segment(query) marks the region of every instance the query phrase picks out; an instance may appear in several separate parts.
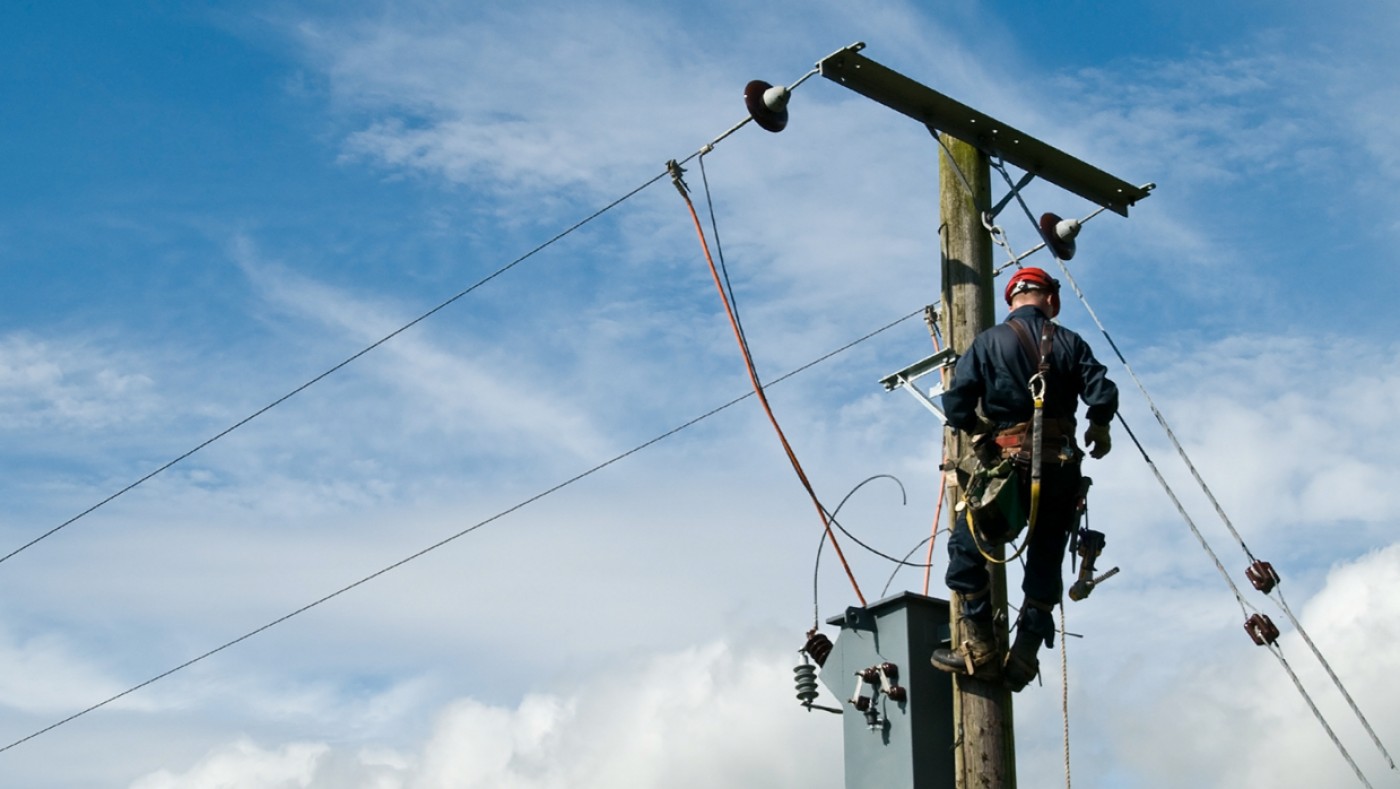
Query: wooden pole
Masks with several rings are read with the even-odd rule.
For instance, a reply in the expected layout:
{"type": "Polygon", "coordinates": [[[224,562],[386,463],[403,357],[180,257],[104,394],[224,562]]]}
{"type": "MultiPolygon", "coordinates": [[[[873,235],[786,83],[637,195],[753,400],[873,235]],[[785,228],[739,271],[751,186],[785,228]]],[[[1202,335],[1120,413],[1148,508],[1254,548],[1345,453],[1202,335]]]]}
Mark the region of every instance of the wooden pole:
{"type": "MultiPolygon", "coordinates": [[[[991,238],[982,223],[981,212],[990,205],[990,166],[986,155],[968,144],[942,134],[941,139],[952,156],[940,155],[940,198],[944,333],[950,346],[959,354],[965,353],[975,336],[995,323],[991,238]]],[[[991,682],[955,674],[954,685],[955,772],[957,789],[1014,789],[1016,783],[1011,692],[1001,681],[991,682]]],[[[1004,565],[992,564],[991,596],[1000,644],[1007,644],[1007,592],[1004,565]]],[[[951,593],[950,607],[955,645],[962,611],[958,594],[951,593]]],[[[950,458],[961,457],[961,434],[947,427],[950,458]]],[[[960,501],[956,478],[946,479],[948,502],[960,501]]],[[[1003,547],[987,548],[992,556],[1004,558],[1003,547]]],[[[950,524],[957,514],[949,507],[950,524]]]]}

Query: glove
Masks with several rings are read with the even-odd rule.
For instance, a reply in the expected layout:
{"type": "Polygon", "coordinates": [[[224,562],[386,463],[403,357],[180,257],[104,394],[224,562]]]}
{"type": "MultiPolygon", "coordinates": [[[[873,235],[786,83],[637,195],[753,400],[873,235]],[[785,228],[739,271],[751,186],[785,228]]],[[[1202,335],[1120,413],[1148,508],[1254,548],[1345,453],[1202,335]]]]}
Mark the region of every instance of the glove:
{"type": "Polygon", "coordinates": [[[1084,439],[1089,451],[1090,456],[1096,459],[1104,457],[1111,449],[1111,442],[1108,424],[1091,423],[1085,433],[1084,439]]]}

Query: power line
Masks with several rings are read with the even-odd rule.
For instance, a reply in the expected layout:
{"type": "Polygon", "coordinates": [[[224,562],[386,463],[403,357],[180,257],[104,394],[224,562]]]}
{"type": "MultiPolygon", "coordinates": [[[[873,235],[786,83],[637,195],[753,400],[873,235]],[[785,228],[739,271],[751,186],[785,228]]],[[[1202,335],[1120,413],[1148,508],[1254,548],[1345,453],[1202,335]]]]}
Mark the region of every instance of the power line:
{"type": "MultiPolygon", "coordinates": [[[[1143,383],[1134,371],[1081,290],[1064,260],[1047,244],[1049,250],[1079,300],[1143,396],[1157,422],[1237,543],[1248,558],[1258,562],[1193,463],[1143,383]]],[[[1217,555],[1205,539],[1120,413],[1118,419],[1130,436],[1162,487],[1171,499],[1231,590],[1246,615],[1246,608],[1258,611],[1246,602],[1217,555]]],[[[1370,783],[1319,709],[1285,658],[1277,642],[1275,630],[1274,638],[1265,640],[1267,647],[1290,677],[1301,696],[1336,748],[1364,786],[1371,787],[1370,783]]],[[[1395,764],[1366,719],[1328,663],[1284,602],[1280,605],[1342,694],[1393,770],[1395,764]]],[[[1002,163],[994,164],[1012,190],[1012,194],[1032,226],[1039,230],[1035,217],[1002,163]]]]}
{"type": "Polygon", "coordinates": [[[2,563],[69,526],[169,469],[302,392],[471,293],[542,251],[665,177],[668,173],[663,171],[542,243],[434,307],[242,419],[65,521],[0,557],[2,563]]]}
{"type": "MultiPolygon", "coordinates": [[[[2,753],[97,710],[253,637],[394,570],[606,468],[664,440],[757,394],[750,391],[597,465],[389,565],[278,618],[127,689],[8,744],[0,748],[2,753]]],[[[842,353],[921,313],[921,308],[884,325],[777,378],[765,385],[764,389],[774,386],[842,353]]]]}

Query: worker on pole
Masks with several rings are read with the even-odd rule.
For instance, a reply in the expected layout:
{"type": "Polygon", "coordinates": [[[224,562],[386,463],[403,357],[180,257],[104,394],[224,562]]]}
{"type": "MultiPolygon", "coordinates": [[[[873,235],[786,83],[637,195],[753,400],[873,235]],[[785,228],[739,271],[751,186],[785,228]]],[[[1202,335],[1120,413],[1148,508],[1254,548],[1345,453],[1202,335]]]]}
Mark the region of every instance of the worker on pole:
{"type": "Polygon", "coordinates": [[[1084,453],[1075,442],[1078,400],[1087,404],[1085,442],[1090,457],[1101,458],[1110,450],[1109,424],[1118,409],[1118,390],[1081,336],[1053,322],[1060,309],[1059,282],[1037,267],[1018,269],[1008,283],[1003,296],[1011,311],[1005,321],[979,334],[958,362],[942,400],[948,424],[970,435],[968,454],[955,462],[963,497],[948,546],[950,558],[945,583],[962,597],[962,634],[953,636],[951,648],[936,650],[931,661],[940,669],[993,680],[999,673],[1012,690],[1019,691],[1039,673],[1037,653],[1042,644],[1053,645],[1055,629],[1052,611],[1063,595],[1061,568],[1068,539],[1076,526],[1078,504],[1083,495],[1081,464],[1084,453]],[[997,641],[989,590],[988,547],[1013,540],[1025,529],[1024,599],[1016,625],[1014,645],[1006,652],[997,641]]]}

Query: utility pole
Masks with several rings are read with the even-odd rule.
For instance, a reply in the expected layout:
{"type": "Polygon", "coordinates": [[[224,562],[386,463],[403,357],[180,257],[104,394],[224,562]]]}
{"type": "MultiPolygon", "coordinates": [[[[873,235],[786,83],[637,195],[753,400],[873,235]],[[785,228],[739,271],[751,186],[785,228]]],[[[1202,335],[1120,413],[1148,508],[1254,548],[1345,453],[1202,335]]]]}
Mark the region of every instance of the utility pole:
{"type": "MultiPolygon", "coordinates": [[[[818,70],[825,77],[917,121],[940,138],[940,192],[943,328],[950,348],[957,354],[964,354],[976,336],[994,324],[992,240],[983,222],[984,210],[992,222],[999,211],[1037,177],[1125,217],[1130,206],[1148,195],[1152,185],[1133,185],[861,55],[864,43],[855,43],[819,61],[818,70]],[[995,207],[990,199],[993,156],[1004,176],[1006,163],[1020,168],[1025,174],[1007,194],[995,207]]],[[[972,676],[954,675],[953,708],[954,770],[957,789],[1014,789],[1016,782],[1011,691],[1001,682],[988,682],[972,676]]],[[[1008,633],[1006,566],[990,561],[991,598],[999,641],[1005,646],[1008,633]]],[[[937,354],[885,379],[886,389],[907,385],[937,363],[937,354]]],[[[961,608],[957,593],[950,600],[951,637],[956,645],[961,608]]],[[[950,458],[960,457],[962,436],[946,427],[950,458]]],[[[949,500],[960,501],[957,482],[945,478],[949,500]]],[[[984,546],[998,562],[1005,556],[1003,545],[984,546]]],[[[921,747],[946,753],[945,741],[925,742],[921,747]]],[[[1044,228],[1045,214],[1036,230],[1045,244],[1050,242],[1044,228]]],[[[910,705],[916,704],[916,688],[910,685],[910,705]]]]}
{"type": "MultiPolygon", "coordinates": [[[[940,157],[940,237],[942,268],[943,333],[955,354],[963,355],[977,335],[994,324],[992,243],[982,221],[982,211],[991,204],[990,167],[987,155],[971,145],[931,129],[947,150],[940,157]]],[[[1011,692],[1003,682],[983,680],[975,676],[954,675],[955,775],[958,789],[1014,789],[1016,782],[1011,692]]],[[[999,642],[1004,645],[1008,640],[1007,590],[1004,564],[991,563],[991,597],[999,642]]],[[[964,450],[962,433],[945,425],[949,458],[959,458],[964,450]]],[[[951,634],[956,645],[961,613],[959,594],[950,593],[951,634]]],[[[961,501],[955,476],[946,475],[947,501],[961,501]]],[[[989,554],[1000,560],[1004,557],[1003,545],[987,546],[989,554]]],[[[958,513],[950,508],[950,529],[958,513]]]]}

